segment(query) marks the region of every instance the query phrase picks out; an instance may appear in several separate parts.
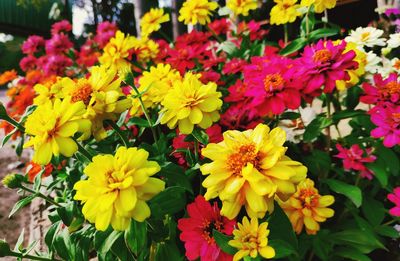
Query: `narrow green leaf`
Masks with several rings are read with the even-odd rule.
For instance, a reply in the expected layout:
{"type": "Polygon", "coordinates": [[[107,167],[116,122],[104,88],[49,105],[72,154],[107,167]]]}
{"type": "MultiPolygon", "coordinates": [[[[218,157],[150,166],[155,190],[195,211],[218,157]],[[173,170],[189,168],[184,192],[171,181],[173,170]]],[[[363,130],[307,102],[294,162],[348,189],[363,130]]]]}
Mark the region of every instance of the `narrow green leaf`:
{"type": "Polygon", "coordinates": [[[270,230],[269,239],[272,240],[281,240],[291,245],[296,252],[298,248],[297,238],[294,232],[292,225],[289,220],[287,216],[280,206],[275,202],[274,210],[270,217],[268,221],[268,229],[270,230]]]}
{"type": "Polygon", "coordinates": [[[132,219],[129,228],[125,231],[124,236],[125,241],[127,245],[136,256],[137,256],[142,249],[146,247],[147,239],[147,226],[145,222],[138,222],[132,219]]]}
{"type": "Polygon", "coordinates": [[[195,128],[192,133],[192,134],[196,140],[197,140],[202,144],[207,145],[209,141],[209,138],[205,131],[197,128],[195,128]]]}
{"type": "Polygon", "coordinates": [[[14,251],[19,252],[21,252],[23,248],[24,237],[25,233],[23,232],[25,232],[24,228],[23,228],[19,236],[14,248],[14,251]]]}
{"type": "Polygon", "coordinates": [[[357,186],[350,185],[338,180],[328,179],[326,182],[330,188],[332,190],[335,192],[343,195],[350,199],[356,206],[356,207],[360,207],[362,203],[362,194],[360,188],[356,187],[357,186]]]}
{"type": "Polygon", "coordinates": [[[29,204],[37,196],[36,194],[32,194],[20,200],[15,204],[10,213],[8,217],[10,218],[12,216],[18,211],[22,208],[29,204]]]}
{"type": "Polygon", "coordinates": [[[294,40],[285,47],[280,51],[280,54],[284,56],[291,54],[303,48],[308,42],[305,38],[299,38],[294,40]]]}
{"type": "Polygon", "coordinates": [[[238,251],[237,249],[229,245],[229,241],[233,238],[232,236],[228,236],[218,231],[219,230],[214,229],[213,232],[213,237],[215,240],[217,244],[221,249],[224,252],[228,254],[233,255],[238,251]]]}
{"type": "Polygon", "coordinates": [[[340,257],[345,258],[352,260],[359,261],[371,261],[371,260],[368,256],[363,254],[363,253],[358,250],[354,248],[348,247],[341,247],[343,248],[335,249],[334,253],[335,255],[340,257]]]}
{"type": "Polygon", "coordinates": [[[277,259],[287,257],[291,255],[297,251],[289,244],[289,243],[279,239],[269,240],[268,245],[270,246],[275,250],[275,254],[274,258],[277,259]]]}
{"type": "Polygon", "coordinates": [[[112,231],[110,235],[103,241],[98,249],[99,252],[103,254],[105,254],[110,251],[110,250],[112,246],[116,241],[117,239],[123,235],[121,231],[112,231]]]}
{"type": "Polygon", "coordinates": [[[335,28],[319,28],[321,29],[317,29],[311,32],[310,32],[309,36],[312,41],[318,40],[322,38],[333,36],[338,34],[340,32],[335,28]]]}

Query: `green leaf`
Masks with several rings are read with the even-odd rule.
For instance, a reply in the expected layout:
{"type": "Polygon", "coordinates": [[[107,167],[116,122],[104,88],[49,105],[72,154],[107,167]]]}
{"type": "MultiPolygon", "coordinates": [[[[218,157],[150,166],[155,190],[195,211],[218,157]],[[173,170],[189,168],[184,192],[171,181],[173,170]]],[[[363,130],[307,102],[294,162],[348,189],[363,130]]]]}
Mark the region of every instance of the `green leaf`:
{"type": "Polygon", "coordinates": [[[322,260],[328,260],[328,257],[332,255],[331,254],[333,248],[333,244],[330,240],[330,231],[326,230],[321,230],[313,237],[312,242],[313,248],[316,255],[317,256],[322,260]]]}
{"type": "Polygon", "coordinates": [[[387,188],[386,187],[388,183],[388,177],[389,173],[386,170],[386,166],[384,162],[379,158],[377,161],[367,164],[366,165],[368,169],[373,170],[371,171],[375,174],[374,175],[378,180],[383,188],[387,188]]]}
{"type": "Polygon", "coordinates": [[[329,179],[325,181],[327,183],[331,190],[335,192],[343,195],[350,199],[356,206],[356,207],[360,207],[362,203],[362,194],[360,188],[356,187],[357,186],[350,185],[338,180],[329,179]]]}
{"type": "Polygon", "coordinates": [[[303,48],[308,42],[305,38],[299,38],[294,40],[286,46],[280,51],[280,54],[284,56],[291,54],[303,48]]]}
{"type": "Polygon", "coordinates": [[[17,131],[19,129],[15,128],[13,129],[15,130],[13,130],[5,136],[4,137],[2,141],[1,147],[5,147],[4,146],[9,140],[17,131]]]}
{"type": "Polygon", "coordinates": [[[274,206],[274,210],[270,217],[268,221],[268,229],[270,230],[269,239],[272,240],[281,240],[291,245],[296,252],[298,248],[297,238],[294,232],[292,225],[289,220],[287,216],[280,206],[275,202],[274,206]]]}
{"type": "Polygon", "coordinates": [[[314,13],[310,12],[309,11],[308,15],[309,16],[305,15],[301,22],[301,30],[302,36],[305,36],[307,32],[307,31],[309,32],[313,30],[315,25],[315,18],[314,13]],[[308,25],[308,31],[307,29],[307,24],[308,25]],[[307,21],[308,19],[308,23],[307,21]]]}
{"type": "Polygon", "coordinates": [[[113,231],[98,245],[97,249],[101,254],[105,254],[110,251],[110,250],[112,246],[116,241],[117,239],[123,235],[123,232],[119,231],[113,231]]]}
{"type": "Polygon", "coordinates": [[[385,164],[384,164],[391,173],[392,174],[396,176],[400,174],[400,164],[399,157],[394,153],[392,149],[387,148],[380,143],[377,147],[377,149],[375,154],[380,156],[377,158],[383,160],[385,164]]]}
{"type": "Polygon", "coordinates": [[[167,183],[167,187],[176,186],[182,187],[192,194],[193,194],[193,190],[188,178],[185,174],[184,170],[179,165],[169,162],[168,162],[161,166],[161,171],[160,169],[159,175],[165,177],[167,183]]]}
{"type": "Polygon", "coordinates": [[[334,254],[337,256],[345,258],[352,260],[361,261],[369,261],[371,260],[368,256],[363,254],[363,253],[358,250],[354,248],[348,247],[343,247],[341,248],[335,249],[334,254]]]}
{"type": "Polygon", "coordinates": [[[364,215],[372,226],[376,226],[382,223],[383,220],[385,215],[385,209],[382,203],[370,197],[364,197],[363,203],[362,206],[362,211],[364,215]]]}
{"type": "Polygon", "coordinates": [[[0,119],[8,119],[9,117],[7,113],[7,111],[2,102],[0,102],[0,119]]]}
{"type": "Polygon", "coordinates": [[[315,149],[310,155],[304,158],[304,163],[308,168],[310,172],[316,176],[320,176],[325,174],[329,172],[331,168],[331,159],[328,153],[325,152],[320,150],[315,149]]]}
{"type": "Polygon", "coordinates": [[[29,204],[33,199],[37,197],[37,195],[36,194],[32,194],[20,200],[15,204],[10,213],[8,217],[10,218],[12,216],[18,211],[22,208],[29,204]]]}
{"type": "Polygon", "coordinates": [[[398,239],[400,236],[400,234],[394,227],[390,226],[383,225],[374,229],[374,231],[378,234],[382,236],[389,237],[394,239],[398,239]]]}
{"type": "Polygon", "coordinates": [[[166,189],[151,199],[148,203],[151,210],[151,216],[157,218],[163,218],[167,214],[174,214],[184,209],[186,205],[185,189],[181,187],[174,186],[166,189]]]}
{"type": "Polygon", "coordinates": [[[361,94],[363,91],[360,87],[356,86],[354,86],[347,89],[347,95],[345,99],[345,103],[347,110],[351,110],[355,108],[359,103],[359,98],[361,94]]]}
{"type": "Polygon", "coordinates": [[[73,202],[69,202],[66,206],[58,208],[57,207],[57,212],[63,222],[66,226],[70,226],[74,218],[74,204],[73,202]]]}
{"type": "Polygon", "coordinates": [[[346,230],[334,233],[331,234],[330,239],[337,244],[341,244],[347,246],[351,245],[352,247],[356,248],[363,253],[368,253],[376,249],[381,248],[385,249],[382,243],[369,233],[357,228],[351,229],[351,228],[346,230]]]}
{"type": "Polygon", "coordinates": [[[125,231],[124,236],[124,237],[126,244],[137,257],[139,253],[139,252],[146,247],[147,239],[147,226],[145,222],[138,222],[132,219],[129,228],[125,231]]]}
{"type": "Polygon", "coordinates": [[[357,117],[355,116],[365,115],[365,111],[359,110],[341,110],[343,111],[338,111],[333,114],[332,117],[333,121],[336,123],[343,119],[357,117]]]}
{"type": "Polygon", "coordinates": [[[309,38],[313,41],[323,38],[333,36],[339,33],[340,32],[336,29],[338,28],[319,28],[321,29],[317,29],[311,32],[310,31],[309,38]]]}
{"type": "Polygon", "coordinates": [[[324,128],[328,127],[333,124],[333,120],[329,118],[327,118],[321,115],[319,115],[307,126],[303,135],[303,138],[304,142],[310,142],[319,136],[324,128]]]}
{"type": "Polygon", "coordinates": [[[300,118],[301,114],[300,116],[300,113],[294,112],[284,112],[284,113],[280,115],[280,119],[288,119],[292,120],[300,118]]]}
{"type": "Polygon", "coordinates": [[[229,241],[233,238],[232,236],[228,236],[222,233],[215,229],[213,229],[213,237],[215,240],[217,244],[221,249],[224,252],[228,254],[233,255],[238,251],[237,249],[229,245],[229,241]]]}
{"type": "Polygon", "coordinates": [[[69,260],[74,260],[75,254],[75,249],[71,241],[70,235],[68,229],[64,228],[55,238],[53,242],[53,245],[57,253],[62,259],[69,260]]]}
{"type": "Polygon", "coordinates": [[[150,127],[150,126],[149,122],[145,119],[137,117],[134,117],[130,118],[127,124],[129,126],[136,125],[134,126],[145,127],[150,127]]]}
{"type": "Polygon", "coordinates": [[[198,128],[195,128],[192,133],[193,137],[197,140],[202,144],[207,145],[209,141],[209,138],[205,131],[198,128]]]}
{"type": "Polygon", "coordinates": [[[275,251],[275,255],[274,257],[275,259],[282,258],[289,256],[296,252],[296,250],[288,243],[282,240],[279,239],[269,240],[268,245],[271,246],[275,251]]]}
{"type": "Polygon", "coordinates": [[[57,233],[60,229],[62,225],[62,222],[60,221],[57,222],[51,225],[46,234],[44,240],[47,246],[52,247],[53,245],[54,240],[57,233]]]}
{"type": "Polygon", "coordinates": [[[184,260],[183,255],[182,257],[178,248],[175,244],[170,241],[166,241],[168,242],[162,242],[157,244],[156,249],[155,260],[158,261],[163,261],[170,260],[177,261],[184,260]]]}
{"type": "Polygon", "coordinates": [[[0,240],[0,257],[5,257],[10,255],[11,254],[11,250],[9,244],[5,241],[1,239],[0,240]]]}
{"type": "Polygon", "coordinates": [[[14,251],[21,252],[23,248],[24,236],[25,232],[24,228],[23,228],[19,236],[14,248],[14,251]]]}

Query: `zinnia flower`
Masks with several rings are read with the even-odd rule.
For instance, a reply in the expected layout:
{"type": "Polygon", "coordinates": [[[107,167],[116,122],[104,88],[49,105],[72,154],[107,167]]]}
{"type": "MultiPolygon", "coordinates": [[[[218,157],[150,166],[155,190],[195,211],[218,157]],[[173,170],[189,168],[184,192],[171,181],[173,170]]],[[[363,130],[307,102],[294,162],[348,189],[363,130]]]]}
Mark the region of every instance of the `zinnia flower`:
{"type": "Polygon", "coordinates": [[[156,58],[159,51],[159,47],[157,43],[154,41],[146,37],[139,38],[141,39],[134,38],[135,40],[133,45],[132,54],[134,54],[135,55],[138,62],[144,63],[148,62],[152,59],[156,58]]]}
{"type": "Polygon", "coordinates": [[[392,73],[385,79],[379,74],[375,74],[373,78],[374,82],[374,85],[369,84],[371,83],[365,82],[363,83],[362,87],[364,90],[365,94],[360,97],[360,101],[369,104],[375,104],[387,102],[397,104],[400,102],[400,82],[398,79],[398,73],[392,73]]]}
{"type": "Polygon", "coordinates": [[[296,233],[300,234],[304,225],[306,230],[307,234],[316,234],[320,227],[319,223],[324,222],[334,215],[334,211],[328,207],[334,203],[334,197],[330,195],[321,196],[318,191],[314,186],[314,182],[308,178],[298,184],[296,193],[291,196],[286,202],[278,202],[288,217],[296,233]]]}
{"type": "Polygon", "coordinates": [[[36,109],[27,119],[25,126],[26,133],[33,137],[24,145],[25,148],[33,145],[34,149],[33,162],[38,164],[45,165],[49,163],[53,155],[57,156],[61,154],[67,157],[71,157],[78,149],[78,146],[72,138],[78,131],[84,133],[90,130],[90,121],[81,118],[85,111],[85,106],[82,101],[72,104],[68,98],[61,101],[57,98],[53,103],[49,101],[45,104],[39,105],[36,109]]]}
{"type": "Polygon", "coordinates": [[[259,255],[263,258],[268,259],[272,259],[275,255],[275,251],[272,247],[268,245],[268,236],[270,231],[268,229],[268,222],[264,222],[259,225],[257,218],[251,218],[250,223],[248,219],[245,215],[242,220],[242,224],[238,223],[238,227],[233,231],[234,239],[229,241],[229,245],[233,246],[239,250],[233,257],[233,261],[237,261],[249,255],[251,258],[255,258],[259,255]]]}
{"type": "Polygon", "coordinates": [[[395,34],[390,34],[390,39],[387,40],[387,47],[390,48],[398,48],[400,45],[400,33],[393,33],[395,34]]]}
{"type": "Polygon", "coordinates": [[[291,23],[295,21],[297,17],[301,15],[301,13],[297,10],[301,7],[299,6],[301,5],[297,4],[297,0],[275,0],[273,1],[277,4],[271,9],[270,16],[270,23],[278,25],[282,24],[291,23]]]}
{"type": "MultiPolygon", "coordinates": [[[[27,173],[28,179],[30,182],[34,182],[35,178],[42,170],[42,166],[32,161],[28,164],[28,165],[26,169],[27,173]]],[[[43,175],[42,173],[42,178],[44,178],[50,176],[53,170],[54,169],[52,164],[47,164],[44,168],[43,175]]]]}
{"type": "Polygon", "coordinates": [[[383,137],[383,145],[387,147],[392,147],[396,145],[400,144],[400,105],[394,105],[392,106],[377,106],[370,110],[369,113],[371,116],[371,121],[378,127],[371,131],[371,136],[375,138],[383,137]]]}
{"type": "Polygon", "coordinates": [[[62,33],[58,34],[56,34],[52,36],[52,38],[46,41],[45,45],[45,49],[47,54],[55,55],[59,55],[66,52],[71,48],[73,47],[73,43],[69,40],[68,36],[62,33]]]}
{"type": "Polygon", "coordinates": [[[73,199],[82,201],[83,205],[82,212],[86,219],[95,224],[97,230],[106,230],[110,224],[114,230],[124,230],[128,228],[132,218],[141,223],[151,215],[150,209],[146,202],[159,193],[164,190],[165,184],[161,179],[151,177],[162,169],[156,161],[147,161],[149,153],[142,149],[134,148],[119,147],[114,156],[109,154],[95,156],[90,164],[85,167],[84,173],[89,179],[77,181],[74,186],[76,193],[73,199]]]}
{"type": "Polygon", "coordinates": [[[221,93],[217,91],[217,86],[215,83],[211,82],[204,84],[199,80],[200,76],[189,72],[185,74],[184,79],[173,82],[173,88],[168,93],[162,103],[163,108],[161,111],[161,124],[166,124],[171,129],[175,128],[178,124],[179,130],[182,134],[189,134],[193,131],[194,125],[198,125],[201,128],[205,129],[211,126],[213,122],[215,122],[220,118],[218,110],[222,107],[221,93]]]}
{"type": "Polygon", "coordinates": [[[212,1],[204,0],[186,0],[179,11],[179,21],[184,22],[184,24],[192,24],[194,25],[198,23],[204,25],[210,22],[210,17],[213,11],[218,8],[218,3],[212,1]]]}
{"type": "Polygon", "coordinates": [[[164,14],[164,9],[155,8],[151,8],[150,11],[144,14],[140,21],[141,31],[142,38],[143,37],[147,37],[153,32],[154,32],[158,31],[161,27],[161,23],[164,23],[170,21],[169,14],[164,14]]]}
{"type": "Polygon", "coordinates": [[[379,38],[383,35],[384,31],[373,27],[369,27],[361,28],[363,27],[359,27],[355,30],[351,31],[350,35],[345,38],[346,43],[347,42],[352,42],[356,44],[361,48],[368,47],[373,48],[371,47],[378,46],[385,46],[385,38],[379,38]]]}
{"type": "Polygon", "coordinates": [[[213,231],[214,229],[226,235],[231,235],[236,222],[220,215],[220,211],[216,202],[212,205],[205,200],[203,196],[200,195],[196,197],[195,201],[187,206],[188,218],[182,218],[178,220],[178,229],[182,231],[179,238],[185,243],[186,257],[190,260],[197,260],[199,257],[201,261],[227,261],[232,260],[232,256],[223,252],[216,243],[213,237],[213,231]]]}
{"type": "Polygon", "coordinates": [[[115,36],[115,34],[118,29],[115,23],[112,23],[108,21],[103,21],[105,22],[102,22],[98,25],[96,30],[96,34],[94,38],[94,41],[98,43],[99,47],[102,48],[108,43],[111,38],[115,36]]]}
{"type": "Polygon", "coordinates": [[[53,35],[61,33],[67,33],[71,31],[72,31],[72,26],[68,20],[64,20],[57,22],[53,24],[51,30],[51,34],[53,35]]]}
{"type": "Polygon", "coordinates": [[[33,36],[29,36],[26,41],[24,41],[21,47],[22,52],[25,54],[32,55],[36,53],[40,50],[40,47],[44,47],[45,43],[45,41],[43,37],[35,35],[31,35],[33,36]]]}
{"type": "Polygon", "coordinates": [[[304,6],[309,7],[312,5],[314,5],[314,11],[317,13],[321,13],[328,9],[331,9],[335,7],[336,5],[337,0],[302,0],[301,2],[301,6],[304,6]]]}
{"type": "Polygon", "coordinates": [[[3,85],[17,78],[18,76],[16,71],[14,70],[8,70],[10,71],[6,71],[1,74],[0,75],[0,85],[3,85]]]}
{"type": "Polygon", "coordinates": [[[221,199],[222,203],[221,215],[225,216],[231,219],[235,218],[238,214],[242,206],[245,206],[247,212],[250,217],[254,217],[263,218],[267,211],[273,212],[274,197],[276,196],[286,199],[296,191],[295,185],[306,177],[307,168],[300,163],[292,160],[284,155],[286,150],[283,146],[286,136],[285,132],[280,128],[276,128],[271,131],[267,125],[260,124],[253,130],[248,130],[243,132],[237,131],[227,131],[223,133],[224,140],[219,143],[209,143],[202,151],[202,155],[212,160],[212,162],[204,164],[200,168],[203,175],[210,175],[201,183],[207,190],[205,196],[206,200],[218,197],[221,199]]]}
{"type": "Polygon", "coordinates": [[[254,10],[257,9],[258,5],[258,1],[256,0],[227,0],[226,5],[230,10],[232,10],[235,16],[243,15],[244,16],[248,16],[250,10],[254,10]]]}
{"type": "Polygon", "coordinates": [[[389,200],[395,204],[395,207],[391,208],[389,211],[389,213],[393,216],[400,217],[400,187],[396,187],[395,189],[394,187],[393,193],[387,195],[388,200],[389,200]]]}

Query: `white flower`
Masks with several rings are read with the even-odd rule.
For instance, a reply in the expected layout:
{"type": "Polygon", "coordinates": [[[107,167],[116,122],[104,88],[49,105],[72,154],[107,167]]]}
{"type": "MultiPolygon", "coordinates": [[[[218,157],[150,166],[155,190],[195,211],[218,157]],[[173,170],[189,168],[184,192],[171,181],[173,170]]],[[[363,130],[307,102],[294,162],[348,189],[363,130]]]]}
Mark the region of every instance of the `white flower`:
{"type": "Polygon", "coordinates": [[[387,47],[392,48],[392,49],[396,48],[400,46],[400,33],[390,34],[390,38],[391,39],[387,40],[387,47]]]}
{"type": "Polygon", "coordinates": [[[359,26],[356,30],[352,31],[350,35],[345,38],[346,43],[347,42],[352,42],[356,44],[357,44],[357,46],[362,48],[366,46],[368,47],[381,46],[385,46],[385,38],[379,38],[383,35],[384,31],[371,27],[367,27],[363,28],[359,26]]]}
{"type": "Polygon", "coordinates": [[[379,64],[382,62],[382,58],[376,55],[374,52],[370,51],[367,53],[366,54],[366,60],[365,71],[369,73],[374,74],[379,70],[380,66],[379,64]]]}
{"type": "Polygon", "coordinates": [[[382,61],[382,66],[379,66],[378,69],[377,73],[381,74],[383,78],[385,78],[389,76],[389,74],[393,72],[393,68],[390,60],[386,58],[383,58],[382,61]]]}
{"type": "Polygon", "coordinates": [[[395,58],[391,60],[391,65],[394,71],[398,73],[400,73],[400,60],[399,58],[395,58]]]}
{"type": "Polygon", "coordinates": [[[280,127],[286,132],[287,137],[286,137],[288,141],[290,141],[294,143],[299,143],[302,139],[302,135],[303,135],[305,131],[305,127],[309,125],[314,118],[315,120],[316,114],[315,110],[311,107],[307,107],[305,108],[301,108],[299,109],[301,117],[299,119],[291,120],[281,120],[278,125],[280,127]]]}
{"type": "Polygon", "coordinates": [[[0,42],[4,43],[6,42],[11,41],[15,38],[13,36],[8,34],[0,33],[0,42]]]}

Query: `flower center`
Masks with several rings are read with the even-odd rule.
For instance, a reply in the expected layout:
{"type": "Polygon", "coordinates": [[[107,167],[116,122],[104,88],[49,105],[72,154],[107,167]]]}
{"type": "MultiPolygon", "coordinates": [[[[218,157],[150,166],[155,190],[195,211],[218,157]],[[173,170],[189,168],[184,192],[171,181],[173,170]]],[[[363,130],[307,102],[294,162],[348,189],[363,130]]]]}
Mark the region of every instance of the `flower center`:
{"type": "Polygon", "coordinates": [[[264,86],[265,90],[269,91],[278,90],[283,86],[284,82],[284,80],[280,73],[275,73],[273,74],[269,74],[265,77],[264,82],[264,86]]]}
{"type": "Polygon", "coordinates": [[[370,36],[370,32],[365,32],[361,34],[361,40],[364,41],[368,40],[369,36],[370,36]]]}
{"type": "Polygon", "coordinates": [[[218,221],[220,220],[211,221],[205,220],[203,223],[203,231],[202,235],[204,239],[209,243],[207,244],[212,244],[215,242],[213,236],[212,237],[214,228],[220,232],[221,232],[222,228],[222,222],[218,221]]]}
{"type": "Polygon", "coordinates": [[[259,156],[254,145],[252,144],[248,144],[250,145],[243,145],[239,148],[239,152],[232,154],[228,157],[228,166],[229,170],[233,172],[236,175],[241,175],[242,169],[249,163],[253,164],[254,168],[258,168],[260,164],[259,161],[259,156]]]}
{"type": "Polygon", "coordinates": [[[71,101],[75,103],[75,102],[82,101],[87,105],[89,104],[91,97],[91,95],[93,91],[91,86],[88,81],[84,79],[85,80],[79,81],[78,81],[77,85],[77,89],[73,92],[71,96],[72,96],[71,101]]]}
{"type": "Polygon", "coordinates": [[[299,199],[301,200],[304,207],[314,207],[318,205],[319,194],[313,189],[309,188],[304,188],[306,189],[301,189],[300,192],[299,199]]]}
{"type": "Polygon", "coordinates": [[[323,49],[315,52],[313,56],[313,60],[316,62],[320,62],[323,63],[327,62],[331,59],[332,55],[331,51],[330,51],[327,49],[323,49]]]}
{"type": "Polygon", "coordinates": [[[399,93],[400,91],[400,83],[399,83],[396,81],[392,81],[388,83],[387,83],[383,89],[382,91],[386,93],[392,94],[399,93]]]}
{"type": "Polygon", "coordinates": [[[396,70],[400,70],[400,60],[397,60],[393,66],[396,70]]]}

